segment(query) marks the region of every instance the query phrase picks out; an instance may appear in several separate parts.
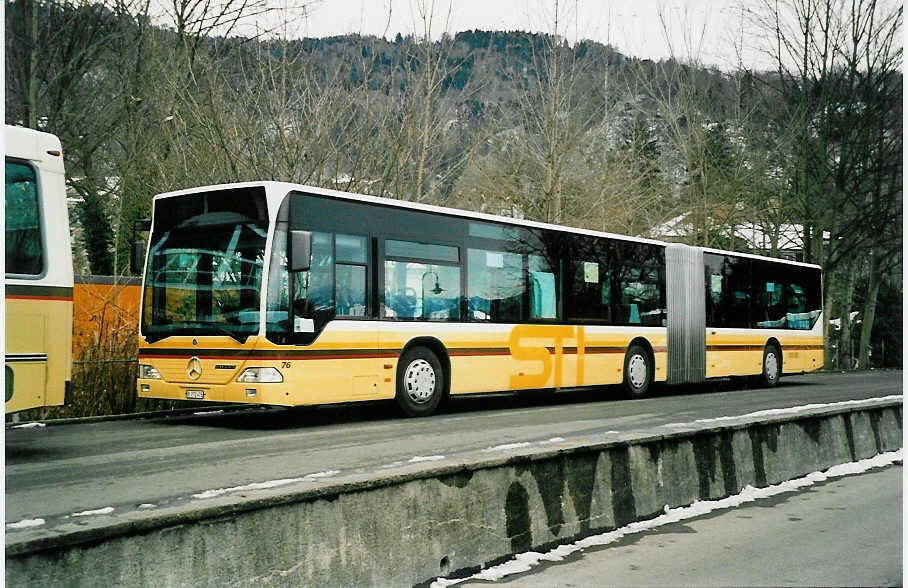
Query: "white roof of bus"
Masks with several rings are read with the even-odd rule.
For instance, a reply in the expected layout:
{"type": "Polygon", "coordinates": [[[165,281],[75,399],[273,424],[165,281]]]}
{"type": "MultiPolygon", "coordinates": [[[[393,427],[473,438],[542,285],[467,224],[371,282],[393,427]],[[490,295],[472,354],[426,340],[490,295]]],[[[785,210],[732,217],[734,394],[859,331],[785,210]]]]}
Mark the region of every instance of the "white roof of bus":
{"type": "MultiPolygon", "coordinates": [[[[467,210],[430,205],[382,197],[358,194],[299,184],[271,181],[247,182],[206,186],[158,194],[155,199],[210,191],[254,187],[264,187],[268,193],[299,191],[308,193],[389,206],[456,216],[471,219],[502,223],[512,225],[554,230],[578,234],[666,246],[673,243],[652,239],[642,238],[520,219],[476,212],[467,210]]],[[[799,266],[819,268],[821,266],[782,259],[749,254],[703,248],[706,252],[732,255],[757,259],[762,259],[799,266]]]]}
{"type": "Polygon", "coordinates": [[[52,171],[63,173],[64,166],[61,143],[58,137],[52,134],[24,127],[9,125],[4,125],[4,141],[3,148],[6,156],[37,162],[40,162],[42,168],[52,171]],[[50,152],[56,152],[55,156],[50,152]]]}

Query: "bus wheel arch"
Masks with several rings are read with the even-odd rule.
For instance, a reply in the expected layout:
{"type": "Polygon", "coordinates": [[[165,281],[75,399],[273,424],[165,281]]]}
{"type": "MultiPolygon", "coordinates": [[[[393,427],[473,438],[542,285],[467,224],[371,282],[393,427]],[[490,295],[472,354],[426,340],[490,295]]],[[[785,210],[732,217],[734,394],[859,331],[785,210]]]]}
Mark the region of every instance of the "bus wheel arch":
{"type": "Polygon", "coordinates": [[[783,358],[781,345],[775,337],[771,337],[767,341],[764,346],[762,362],[761,363],[761,372],[759,378],[761,384],[767,387],[773,387],[777,385],[782,374],[783,368],[783,358]]]}
{"type": "Polygon", "coordinates": [[[418,337],[408,342],[401,351],[396,372],[396,401],[403,412],[409,416],[428,416],[445,403],[449,396],[450,390],[451,373],[450,358],[443,344],[437,339],[430,337],[418,337]],[[433,393],[432,397],[424,401],[418,401],[411,399],[407,392],[407,378],[417,377],[418,372],[426,372],[429,366],[438,373],[429,375],[439,384],[437,393],[433,393]]]}
{"type": "Polygon", "coordinates": [[[655,364],[655,356],[652,346],[645,337],[636,337],[628,345],[623,364],[622,388],[626,398],[642,398],[647,396],[654,386],[655,364]]]}

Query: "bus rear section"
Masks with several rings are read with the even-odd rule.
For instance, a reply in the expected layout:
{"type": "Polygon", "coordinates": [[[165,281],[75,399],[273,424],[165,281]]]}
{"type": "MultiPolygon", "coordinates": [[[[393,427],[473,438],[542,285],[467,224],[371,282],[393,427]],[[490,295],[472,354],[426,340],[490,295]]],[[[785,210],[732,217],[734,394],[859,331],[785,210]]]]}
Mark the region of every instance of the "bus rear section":
{"type": "Polygon", "coordinates": [[[738,253],[672,244],[666,248],[668,308],[668,384],[696,383],[710,378],[756,376],[767,386],[777,385],[782,374],[812,371],[823,367],[823,332],[821,270],[819,266],[738,253]]]}
{"type": "Polygon", "coordinates": [[[54,135],[20,127],[5,126],[5,410],[7,414],[33,408],[64,404],[66,386],[71,379],[72,359],[72,304],[73,278],[63,159],[60,141],[54,135]]]}

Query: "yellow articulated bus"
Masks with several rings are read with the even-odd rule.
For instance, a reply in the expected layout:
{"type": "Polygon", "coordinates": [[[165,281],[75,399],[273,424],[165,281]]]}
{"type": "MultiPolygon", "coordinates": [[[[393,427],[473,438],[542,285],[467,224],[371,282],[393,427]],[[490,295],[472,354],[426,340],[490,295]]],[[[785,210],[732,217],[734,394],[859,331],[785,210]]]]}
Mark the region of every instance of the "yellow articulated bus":
{"type": "Polygon", "coordinates": [[[284,183],[262,182],[204,187],[156,196],[145,264],[140,334],[138,395],[151,398],[188,399],[293,406],[394,398],[408,416],[430,415],[448,395],[531,389],[620,384],[630,397],[644,396],[656,382],[687,383],[717,377],[755,375],[772,387],[783,374],[817,369],[822,363],[821,279],[819,266],[609,234],[284,183]]]}
{"type": "Polygon", "coordinates": [[[66,386],[71,378],[71,364],[73,276],[63,161],[60,141],[54,135],[20,127],[5,126],[5,390],[6,394],[5,409],[7,414],[31,408],[64,404],[66,386]]]}

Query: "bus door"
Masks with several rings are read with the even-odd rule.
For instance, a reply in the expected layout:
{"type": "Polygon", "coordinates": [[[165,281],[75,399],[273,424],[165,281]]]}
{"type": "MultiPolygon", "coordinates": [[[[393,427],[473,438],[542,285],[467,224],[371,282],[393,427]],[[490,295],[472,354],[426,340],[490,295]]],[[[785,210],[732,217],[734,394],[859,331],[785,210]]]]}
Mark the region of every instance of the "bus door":
{"type": "MultiPolygon", "coordinates": [[[[306,403],[317,403],[378,398],[380,364],[377,323],[374,319],[374,306],[369,285],[373,283],[373,244],[369,234],[359,226],[338,227],[341,219],[356,219],[362,216],[361,211],[345,209],[351,204],[301,195],[293,195],[288,250],[289,258],[299,257],[301,252],[299,239],[305,239],[308,264],[293,264],[292,279],[293,297],[290,339],[296,347],[292,354],[305,361],[305,373],[299,376],[307,382],[306,403]]],[[[278,216],[279,230],[286,213],[283,207],[278,216]]],[[[275,247],[280,247],[280,237],[276,231],[275,247]]]]}

